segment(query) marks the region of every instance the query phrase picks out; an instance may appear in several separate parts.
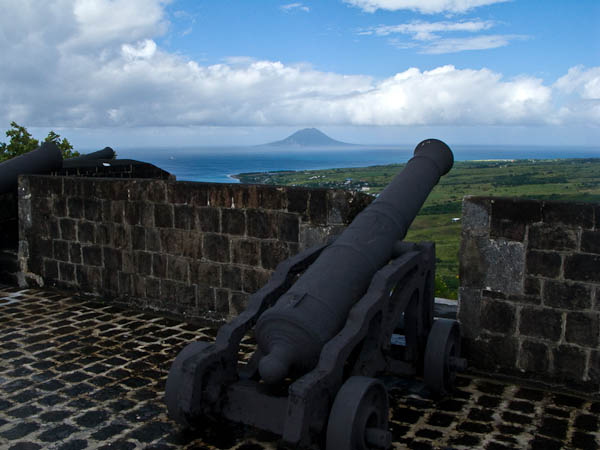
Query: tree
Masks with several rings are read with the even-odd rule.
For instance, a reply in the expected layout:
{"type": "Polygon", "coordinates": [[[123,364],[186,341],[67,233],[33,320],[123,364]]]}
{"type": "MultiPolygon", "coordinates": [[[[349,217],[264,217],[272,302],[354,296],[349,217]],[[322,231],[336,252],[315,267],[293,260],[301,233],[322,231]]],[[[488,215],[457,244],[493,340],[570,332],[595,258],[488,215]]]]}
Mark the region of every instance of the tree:
{"type": "MultiPolygon", "coordinates": [[[[36,149],[39,145],[39,141],[30,134],[25,127],[19,125],[14,121],[10,123],[11,128],[6,132],[6,136],[10,138],[9,144],[0,141],[0,162],[23,154],[36,149]]],[[[79,156],[79,152],[73,150],[73,147],[66,138],[61,139],[59,135],[51,130],[45,140],[45,142],[55,142],[61,151],[64,159],[79,156]]]]}

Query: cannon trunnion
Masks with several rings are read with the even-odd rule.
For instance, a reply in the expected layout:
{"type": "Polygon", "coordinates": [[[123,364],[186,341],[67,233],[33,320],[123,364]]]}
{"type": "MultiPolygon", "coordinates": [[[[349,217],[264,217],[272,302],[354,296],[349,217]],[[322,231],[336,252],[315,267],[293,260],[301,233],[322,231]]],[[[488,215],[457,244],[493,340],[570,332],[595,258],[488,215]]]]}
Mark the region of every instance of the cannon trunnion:
{"type": "Polygon", "coordinates": [[[452,165],[452,152],[442,141],[425,140],[416,147],[414,156],[375,201],[332,243],[309,249],[279,264],[268,283],[251,296],[247,309],[219,330],[215,343],[195,342],[185,347],[173,362],[167,380],[165,398],[170,417],[183,426],[191,426],[206,417],[222,417],[280,434],[284,444],[291,447],[336,450],[389,448],[392,436],[388,429],[388,399],[384,384],[375,377],[385,373],[404,376],[422,376],[431,392],[443,395],[452,389],[456,371],[464,368],[465,362],[460,356],[460,331],[457,321],[433,318],[435,263],[435,249],[432,243],[417,244],[402,242],[408,228],[431,190],[452,165]],[[246,365],[238,362],[240,341],[254,328],[258,347],[246,365]]]}

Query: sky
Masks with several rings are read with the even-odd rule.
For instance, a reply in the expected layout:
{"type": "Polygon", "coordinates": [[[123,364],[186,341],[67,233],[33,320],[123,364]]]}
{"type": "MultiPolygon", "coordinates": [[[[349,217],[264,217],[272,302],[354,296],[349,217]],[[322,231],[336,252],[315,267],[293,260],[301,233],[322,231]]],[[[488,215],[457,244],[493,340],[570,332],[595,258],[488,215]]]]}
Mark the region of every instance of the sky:
{"type": "Polygon", "coordinates": [[[600,0],[282,0],[0,0],[0,130],[7,130],[12,120],[26,127],[39,139],[52,129],[82,149],[138,147],[253,145],[280,139],[303,127],[317,127],[337,140],[366,144],[413,144],[433,136],[454,144],[516,145],[600,145],[600,0]]]}

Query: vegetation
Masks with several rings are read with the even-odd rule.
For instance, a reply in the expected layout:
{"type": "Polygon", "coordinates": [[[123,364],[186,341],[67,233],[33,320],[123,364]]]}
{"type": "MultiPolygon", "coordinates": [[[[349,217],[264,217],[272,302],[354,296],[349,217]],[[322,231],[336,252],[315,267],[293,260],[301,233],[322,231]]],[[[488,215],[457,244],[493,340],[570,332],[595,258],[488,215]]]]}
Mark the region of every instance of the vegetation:
{"type": "MultiPolygon", "coordinates": [[[[33,138],[26,128],[13,121],[10,125],[12,127],[6,132],[6,136],[11,139],[8,144],[0,141],[0,162],[4,161],[9,159],[26,153],[36,149],[39,145],[39,141],[33,138]]],[[[75,151],[70,143],[66,138],[61,138],[55,131],[50,131],[44,142],[55,142],[61,151],[64,159],[73,157],[80,156],[80,152],[75,151]]]]}
{"type": "MultiPolygon", "coordinates": [[[[470,195],[528,198],[580,202],[600,202],[600,158],[594,159],[483,161],[456,162],[453,168],[434,189],[411,226],[406,239],[412,241],[432,241],[436,243],[437,272],[436,281],[436,295],[448,298],[457,298],[459,282],[458,273],[458,256],[461,228],[460,220],[463,196],[470,195]]],[[[376,196],[404,166],[402,165],[389,165],[358,168],[293,172],[289,171],[281,172],[242,174],[238,176],[241,182],[337,188],[360,190],[376,196]]]]}

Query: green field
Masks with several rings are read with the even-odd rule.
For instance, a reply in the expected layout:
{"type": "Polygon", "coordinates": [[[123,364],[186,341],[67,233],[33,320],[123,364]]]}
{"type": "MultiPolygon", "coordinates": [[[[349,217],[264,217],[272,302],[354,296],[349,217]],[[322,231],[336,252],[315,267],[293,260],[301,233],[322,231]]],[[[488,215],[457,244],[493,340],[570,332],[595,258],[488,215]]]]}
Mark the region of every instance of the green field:
{"type": "MultiPolygon", "coordinates": [[[[436,294],[450,298],[456,298],[459,284],[458,273],[458,254],[461,226],[460,221],[452,221],[461,216],[462,197],[468,195],[529,198],[578,202],[600,202],[600,158],[588,159],[577,159],[456,162],[450,173],[443,177],[430,195],[411,227],[406,239],[413,241],[427,240],[436,242],[438,284],[436,294]]],[[[359,190],[374,195],[380,192],[404,166],[394,165],[307,171],[239,174],[241,183],[253,183],[336,188],[359,190]]]]}

